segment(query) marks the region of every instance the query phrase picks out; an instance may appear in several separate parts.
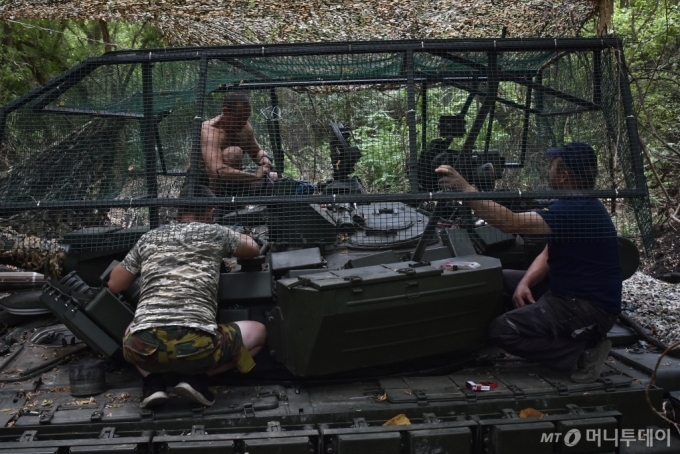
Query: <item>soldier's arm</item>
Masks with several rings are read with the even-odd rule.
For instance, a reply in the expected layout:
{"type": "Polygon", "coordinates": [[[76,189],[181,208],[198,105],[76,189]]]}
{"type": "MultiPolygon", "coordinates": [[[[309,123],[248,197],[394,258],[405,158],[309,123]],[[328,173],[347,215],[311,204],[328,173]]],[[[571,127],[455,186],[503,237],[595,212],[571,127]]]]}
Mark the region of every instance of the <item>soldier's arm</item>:
{"type": "Polygon", "coordinates": [[[534,234],[546,234],[551,233],[551,229],[541,216],[534,212],[530,212],[516,213],[495,202],[487,200],[471,200],[466,203],[474,210],[476,215],[483,219],[488,223],[498,228],[505,233],[534,234]]]}
{"type": "Polygon", "coordinates": [[[549,271],[548,261],[549,251],[547,244],[542,252],[542,253],[537,256],[528,269],[524,276],[518,284],[512,298],[513,303],[516,308],[522,307],[528,303],[532,305],[535,301],[531,289],[535,285],[547,278],[549,271]]]}
{"type": "MultiPolygon", "coordinates": [[[[516,213],[495,202],[488,200],[470,200],[465,203],[472,208],[477,216],[506,233],[546,234],[551,233],[550,227],[541,216],[534,212],[516,213]]],[[[477,190],[466,181],[453,167],[446,165],[442,165],[434,171],[439,175],[443,177],[439,180],[440,187],[462,192],[476,192],[477,190]]]]}
{"type": "Polygon", "coordinates": [[[137,276],[126,269],[119,263],[112,271],[108,283],[108,289],[115,293],[119,293],[125,290],[131,286],[136,280],[137,276]]]}
{"type": "Polygon", "coordinates": [[[213,178],[222,178],[231,181],[250,181],[262,176],[256,177],[253,173],[241,171],[240,169],[231,167],[224,163],[219,141],[218,133],[209,124],[204,124],[202,128],[201,141],[201,148],[203,159],[205,163],[208,175],[213,178]]]}
{"type": "Polygon", "coordinates": [[[271,160],[268,159],[264,150],[262,150],[255,137],[252,125],[248,122],[241,133],[242,148],[251,158],[257,165],[271,164],[271,160]]]}
{"type": "Polygon", "coordinates": [[[246,235],[239,234],[240,241],[233,254],[234,257],[241,258],[251,258],[255,257],[259,255],[259,247],[257,243],[250,237],[246,235]]]}

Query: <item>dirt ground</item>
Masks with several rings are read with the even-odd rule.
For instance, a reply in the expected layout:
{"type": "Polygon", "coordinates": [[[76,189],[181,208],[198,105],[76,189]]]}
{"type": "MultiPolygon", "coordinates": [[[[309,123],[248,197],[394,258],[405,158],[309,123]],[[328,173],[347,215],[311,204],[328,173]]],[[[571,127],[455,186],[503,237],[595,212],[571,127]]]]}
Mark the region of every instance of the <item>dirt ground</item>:
{"type": "Polygon", "coordinates": [[[657,243],[657,247],[652,252],[649,257],[643,257],[640,270],[649,275],[658,279],[673,283],[680,283],[680,225],[670,224],[655,228],[655,234],[657,243]]]}

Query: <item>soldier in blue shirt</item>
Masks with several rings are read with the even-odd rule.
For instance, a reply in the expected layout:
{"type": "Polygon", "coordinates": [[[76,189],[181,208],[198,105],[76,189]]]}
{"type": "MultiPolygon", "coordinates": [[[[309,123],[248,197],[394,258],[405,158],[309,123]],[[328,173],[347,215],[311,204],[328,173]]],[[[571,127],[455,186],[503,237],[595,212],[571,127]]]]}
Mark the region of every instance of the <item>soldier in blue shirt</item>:
{"type": "MultiPolygon", "coordinates": [[[[546,209],[535,212],[515,213],[492,201],[478,200],[468,202],[478,216],[506,233],[521,233],[549,234],[547,245],[525,273],[518,274],[512,300],[516,309],[502,315],[492,322],[489,332],[493,342],[508,352],[555,368],[569,371],[578,368],[571,376],[572,382],[589,383],[598,380],[611,345],[606,336],[621,311],[621,268],[616,230],[605,207],[595,198],[573,197],[556,201],[546,209]],[[541,296],[536,290],[547,281],[549,290],[541,296]]],[[[585,143],[573,142],[559,148],[549,149],[546,154],[553,159],[549,175],[551,188],[557,190],[589,190],[594,188],[597,171],[597,160],[594,150],[585,143]]],[[[435,171],[441,176],[440,187],[466,192],[476,191],[451,166],[441,166],[435,171]]]]}

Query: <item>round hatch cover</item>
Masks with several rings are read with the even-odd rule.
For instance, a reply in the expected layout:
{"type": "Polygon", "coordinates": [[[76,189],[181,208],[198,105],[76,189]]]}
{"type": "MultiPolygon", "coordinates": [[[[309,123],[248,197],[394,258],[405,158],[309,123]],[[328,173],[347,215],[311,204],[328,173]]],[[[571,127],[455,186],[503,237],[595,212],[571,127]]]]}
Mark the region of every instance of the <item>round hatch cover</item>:
{"type": "Polygon", "coordinates": [[[419,213],[414,209],[400,202],[380,202],[367,205],[358,205],[353,213],[353,219],[358,228],[354,233],[349,236],[348,243],[349,247],[375,249],[392,248],[402,246],[409,246],[416,243],[422,234],[429,218],[419,213]]]}

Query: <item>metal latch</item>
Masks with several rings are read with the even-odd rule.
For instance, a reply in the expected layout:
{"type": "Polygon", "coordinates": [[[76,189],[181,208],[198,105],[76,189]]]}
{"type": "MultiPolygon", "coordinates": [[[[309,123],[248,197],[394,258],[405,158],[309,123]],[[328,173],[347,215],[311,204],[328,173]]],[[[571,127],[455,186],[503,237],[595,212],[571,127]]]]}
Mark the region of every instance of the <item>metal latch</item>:
{"type": "Polygon", "coordinates": [[[91,414],[90,419],[91,422],[100,422],[102,419],[104,415],[104,411],[106,403],[105,402],[101,404],[100,405],[97,410],[96,410],[91,414]]]}
{"type": "Polygon", "coordinates": [[[538,374],[539,377],[552,386],[557,391],[558,395],[563,396],[569,395],[569,388],[565,385],[557,381],[553,381],[553,380],[547,378],[540,374],[538,374]]]}
{"type": "Polygon", "coordinates": [[[353,427],[356,428],[363,428],[368,427],[368,424],[363,416],[358,418],[353,418],[353,427]]]}
{"type": "Polygon", "coordinates": [[[152,410],[148,409],[142,409],[140,412],[140,419],[143,420],[153,420],[154,418],[154,413],[152,410]]]}
{"type": "Polygon", "coordinates": [[[568,410],[570,414],[584,414],[586,413],[585,410],[578,406],[574,404],[567,404],[566,407],[568,410]]]}
{"type": "Polygon", "coordinates": [[[298,287],[305,286],[309,285],[311,283],[311,279],[309,278],[302,277],[298,277],[298,281],[291,284],[287,287],[290,289],[298,287]]]}
{"type": "Polygon", "coordinates": [[[191,431],[190,435],[205,435],[205,426],[203,425],[193,425],[191,431]]]}
{"type": "Polygon", "coordinates": [[[519,419],[519,417],[516,412],[512,409],[502,409],[501,411],[503,414],[503,418],[506,419],[519,419]]]}
{"type": "Polygon", "coordinates": [[[417,281],[407,281],[406,283],[405,294],[407,298],[415,298],[419,297],[419,282],[417,281]]]}
{"type": "Polygon", "coordinates": [[[424,413],[423,416],[423,423],[428,424],[436,424],[442,421],[433,413],[424,413]]]}
{"type": "Polygon", "coordinates": [[[96,410],[91,414],[90,419],[91,422],[101,422],[101,421],[103,417],[103,412],[100,410],[96,410]]]}
{"type": "Polygon", "coordinates": [[[37,430],[29,430],[24,432],[23,432],[19,439],[19,442],[26,442],[26,443],[35,441],[37,434],[37,430]]]}
{"type": "Polygon", "coordinates": [[[565,385],[559,382],[555,382],[554,386],[560,396],[565,396],[569,395],[569,388],[565,385]]]}
{"type": "Polygon", "coordinates": [[[408,276],[414,276],[416,275],[416,271],[414,268],[408,267],[410,268],[405,268],[397,269],[396,271],[401,274],[404,274],[408,276]]]}
{"type": "Polygon", "coordinates": [[[513,397],[516,399],[524,399],[525,397],[523,390],[517,386],[513,384],[505,384],[506,387],[513,393],[513,397]]]}
{"type": "Polygon", "coordinates": [[[244,412],[244,416],[247,417],[255,417],[255,411],[252,403],[244,403],[243,406],[244,412]]]}
{"type": "Polygon", "coordinates": [[[363,279],[359,276],[355,275],[350,275],[352,276],[347,276],[343,278],[344,280],[349,282],[352,293],[357,294],[363,293],[363,288],[361,287],[363,283],[363,279]]]}
{"type": "Polygon", "coordinates": [[[604,384],[605,388],[604,388],[606,392],[613,392],[617,389],[613,381],[609,378],[604,378],[604,377],[599,380],[604,384]]]}
{"type": "Polygon", "coordinates": [[[42,412],[39,417],[39,423],[42,424],[49,424],[53,418],[56,412],[59,407],[59,405],[54,405],[49,409],[47,410],[42,412]]]}
{"type": "Polygon", "coordinates": [[[471,402],[476,402],[477,398],[477,393],[469,389],[465,388],[461,388],[461,390],[465,396],[466,397],[466,401],[471,402]]]}
{"type": "Polygon", "coordinates": [[[267,424],[267,432],[280,432],[282,431],[281,424],[279,421],[269,421],[267,424]]]}
{"type": "Polygon", "coordinates": [[[101,431],[99,437],[101,439],[112,439],[116,437],[115,432],[116,428],[114,427],[104,427],[101,431]]]}
{"type": "Polygon", "coordinates": [[[416,398],[419,406],[427,406],[428,402],[427,397],[425,392],[421,390],[413,390],[413,394],[416,398]]]}
{"type": "MultiPolygon", "coordinates": [[[[499,383],[503,384],[507,389],[513,393],[513,397],[516,399],[524,399],[525,397],[524,393],[522,389],[516,385],[507,382],[500,377],[495,375],[493,377],[497,379],[499,383]]],[[[545,380],[549,382],[547,379],[545,380]]],[[[541,378],[543,378],[542,375],[541,378]]]]}

